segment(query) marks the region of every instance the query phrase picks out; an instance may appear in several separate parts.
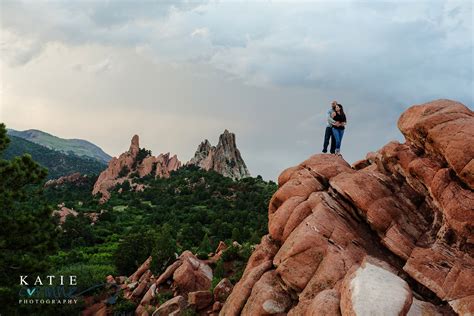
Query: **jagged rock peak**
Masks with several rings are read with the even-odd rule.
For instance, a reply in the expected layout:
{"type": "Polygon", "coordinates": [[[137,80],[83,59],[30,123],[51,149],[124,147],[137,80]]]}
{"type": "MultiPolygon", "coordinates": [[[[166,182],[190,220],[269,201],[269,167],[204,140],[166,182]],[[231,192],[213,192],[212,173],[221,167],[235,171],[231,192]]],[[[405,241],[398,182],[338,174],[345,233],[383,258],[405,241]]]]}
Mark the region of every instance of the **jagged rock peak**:
{"type": "Polygon", "coordinates": [[[132,153],[132,155],[136,155],[138,152],[140,148],[139,145],[139,136],[135,134],[132,138],[131,140],[131,144],[129,150],[130,153],[132,153]]]}
{"type": "Polygon", "coordinates": [[[250,176],[250,174],[242,157],[236,145],[235,134],[230,132],[226,129],[219,137],[218,146],[211,146],[210,142],[206,139],[199,145],[194,156],[186,165],[195,165],[205,170],[213,170],[227,177],[234,179],[239,179],[250,176]]]}
{"type": "Polygon", "coordinates": [[[131,140],[131,144],[129,150],[123,153],[117,158],[112,158],[109,163],[108,167],[99,176],[94,186],[92,194],[95,195],[99,193],[102,195],[100,202],[105,203],[110,197],[110,190],[118,184],[129,181],[132,186],[135,190],[142,190],[144,185],[134,185],[130,176],[138,174],[140,178],[148,175],[154,172],[153,176],[158,177],[169,177],[171,172],[176,170],[181,167],[181,163],[175,154],[170,159],[170,153],[165,154],[161,154],[155,157],[151,156],[139,158],[138,154],[140,150],[139,143],[139,135],[134,135],[131,140]]]}

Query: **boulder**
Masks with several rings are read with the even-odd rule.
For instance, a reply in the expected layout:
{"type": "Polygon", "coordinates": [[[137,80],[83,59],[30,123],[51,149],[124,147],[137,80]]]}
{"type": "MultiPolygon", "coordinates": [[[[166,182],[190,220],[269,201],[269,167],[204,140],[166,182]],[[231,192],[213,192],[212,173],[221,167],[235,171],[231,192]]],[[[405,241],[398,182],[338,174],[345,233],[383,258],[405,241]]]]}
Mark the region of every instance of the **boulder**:
{"type": "Polygon", "coordinates": [[[319,292],[310,303],[307,308],[303,316],[341,316],[340,307],[340,296],[338,291],[334,289],[330,289],[319,292]]]}
{"type": "Polygon", "coordinates": [[[209,291],[197,291],[193,292],[188,293],[188,304],[193,307],[197,310],[201,310],[206,308],[206,307],[210,306],[213,300],[213,296],[211,292],[209,291]]]}
{"type": "Polygon", "coordinates": [[[217,301],[223,303],[225,302],[227,298],[230,294],[232,292],[233,286],[229,279],[225,278],[224,277],[215,287],[213,293],[214,301],[217,301]]]}
{"type": "Polygon", "coordinates": [[[187,306],[187,302],[183,296],[177,296],[167,301],[161,305],[153,312],[152,316],[168,316],[174,313],[174,315],[181,315],[187,306]]]}
{"type": "Polygon", "coordinates": [[[376,315],[382,311],[384,315],[392,316],[406,315],[410,308],[413,300],[412,291],[406,282],[391,271],[371,262],[366,260],[354,272],[347,275],[343,282],[340,307],[343,315],[347,316],[364,315],[376,315]]]}
{"type": "Polygon", "coordinates": [[[179,258],[182,262],[180,266],[173,272],[173,284],[179,293],[187,293],[197,291],[201,291],[210,290],[212,278],[212,269],[202,261],[198,259],[189,251],[185,251],[179,258]]]}

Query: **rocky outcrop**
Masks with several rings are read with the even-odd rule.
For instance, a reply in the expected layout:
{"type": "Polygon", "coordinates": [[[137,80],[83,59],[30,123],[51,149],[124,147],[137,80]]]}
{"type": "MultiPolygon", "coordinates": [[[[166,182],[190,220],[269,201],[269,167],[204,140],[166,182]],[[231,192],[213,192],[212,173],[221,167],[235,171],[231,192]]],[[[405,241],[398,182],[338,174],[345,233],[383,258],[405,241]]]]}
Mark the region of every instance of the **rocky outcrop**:
{"type": "Polygon", "coordinates": [[[110,197],[110,190],[118,184],[121,184],[125,181],[129,181],[132,188],[139,190],[143,190],[143,186],[134,185],[130,175],[138,175],[140,178],[151,174],[156,177],[169,177],[171,172],[180,168],[181,164],[176,155],[170,157],[169,153],[160,155],[156,157],[149,155],[142,158],[140,154],[139,139],[138,135],[134,135],[131,141],[130,147],[128,151],[122,154],[117,158],[115,157],[111,159],[106,170],[100,174],[94,186],[92,195],[101,194],[100,202],[104,204],[110,197]]]}
{"type": "MultiPolygon", "coordinates": [[[[180,315],[184,314],[217,315],[231,291],[233,286],[229,279],[223,277],[211,292],[211,285],[213,278],[213,272],[211,267],[216,267],[215,261],[209,264],[209,260],[201,260],[189,251],[185,251],[158,276],[153,275],[151,268],[153,258],[149,257],[139,266],[135,272],[128,277],[124,276],[114,277],[110,275],[105,277],[109,296],[103,295],[100,302],[93,296],[84,298],[85,306],[83,313],[91,315],[100,307],[107,305],[105,312],[112,315],[115,306],[109,303],[120,296],[136,305],[135,315],[141,316],[160,315],[180,315]],[[162,301],[165,297],[169,299],[166,302],[162,301]]],[[[227,261],[229,268],[224,273],[231,277],[238,272],[233,270],[235,262],[227,261]]],[[[214,253],[222,253],[227,247],[222,241],[214,253]]]]}
{"type": "Polygon", "coordinates": [[[52,179],[47,181],[44,186],[45,188],[52,187],[57,187],[61,186],[65,184],[73,184],[77,186],[79,186],[87,184],[87,180],[89,178],[85,175],[82,175],[78,172],[65,176],[56,179],[52,179]]]}
{"type": "Polygon", "coordinates": [[[64,206],[64,204],[57,205],[59,209],[52,212],[52,217],[57,216],[59,220],[59,225],[63,225],[65,222],[68,216],[72,216],[74,217],[78,216],[79,213],[73,209],[70,209],[64,206]]]}
{"type": "Polygon", "coordinates": [[[298,165],[283,171],[278,180],[279,188],[269,203],[269,234],[263,238],[250,258],[241,280],[236,285],[220,311],[220,315],[267,315],[271,314],[306,315],[431,315],[474,315],[474,194],[473,190],[474,161],[474,113],[462,104],[447,99],[410,107],[399,119],[398,125],[406,139],[405,143],[392,142],[351,166],[341,158],[325,154],[315,155],[298,165]]]}
{"type": "Polygon", "coordinates": [[[198,147],[194,157],[186,165],[195,165],[205,170],[213,170],[227,177],[234,179],[239,179],[250,176],[249,172],[244,161],[241,156],[240,152],[237,148],[235,140],[235,134],[231,133],[226,129],[223,134],[220,135],[218,145],[213,147],[207,139],[201,143],[198,147]]]}
{"type": "MultiPolygon", "coordinates": [[[[69,215],[70,216],[75,217],[79,216],[79,212],[78,212],[73,209],[72,209],[65,207],[64,203],[62,203],[57,205],[58,209],[53,211],[52,214],[53,217],[57,216],[59,225],[63,225],[66,221],[69,215]]],[[[84,216],[89,218],[91,222],[91,226],[95,224],[99,218],[99,216],[105,212],[107,211],[105,210],[101,210],[100,213],[94,212],[88,212],[82,213],[84,216]]]]}

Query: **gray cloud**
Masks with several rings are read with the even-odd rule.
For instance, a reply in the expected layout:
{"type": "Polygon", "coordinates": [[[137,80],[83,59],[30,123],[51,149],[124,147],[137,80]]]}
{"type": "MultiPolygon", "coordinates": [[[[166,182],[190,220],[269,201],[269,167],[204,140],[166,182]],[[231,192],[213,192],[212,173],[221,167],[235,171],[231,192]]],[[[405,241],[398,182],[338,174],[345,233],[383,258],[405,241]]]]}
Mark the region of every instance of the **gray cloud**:
{"type": "Polygon", "coordinates": [[[236,132],[239,146],[252,171],[273,178],[283,169],[320,150],[324,128],[324,113],[330,101],[336,99],[346,106],[350,122],[344,141],[344,155],[350,162],[360,158],[368,151],[376,149],[391,139],[401,139],[395,125],[399,115],[409,105],[439,98],[451,98],[473,106],[473,52],[472,1],[431,1],[323,1],[294,3],[236,2],[201,3],[189,2],[169,3],[146,1],[139,3],[128,1],[1,2],[1,62],[7,64],[1,78],[11,86],[4,89],[0,113],[13,124],[29,127],[51,128],[61,136],[82,112],[97,113],[92,121],[102,126],[85,131],[78,125],[75,137],[83,135],[116,154],[127,147],[129,135],[137,128],[144,134],[164,133],[175,125],[179,130],[169,139],[144,136],[157,151],[177,151],[184,160],[189,158],[201,138],[215,139],[225,127],[236,132]],[[53,122],[46,114],[18,121],[13,113],[40,108],[49,113],[58,113],[53,122]],[[116,133],[112,138],[106,130],[116,133]],[[123,118],[110,113],[122,113],[123,118]]]}

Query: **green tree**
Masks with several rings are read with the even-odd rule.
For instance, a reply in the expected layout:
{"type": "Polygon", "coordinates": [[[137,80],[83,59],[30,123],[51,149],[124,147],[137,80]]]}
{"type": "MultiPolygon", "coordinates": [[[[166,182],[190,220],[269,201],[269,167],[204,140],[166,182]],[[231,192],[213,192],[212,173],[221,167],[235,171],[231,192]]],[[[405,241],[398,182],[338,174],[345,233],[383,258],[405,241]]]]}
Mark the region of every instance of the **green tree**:
{"type": "Polygon", "coordinates": [[[201,243],[200,242],[199,250],[206,253],[210,253],[212,250],[212,248],[210,240],[207,233],[206,233],[201,243]]]}
{"type": "MultiPolygon", "coordinates": [[[[55,238],[56,234],[50,210],[44,203],[41,197],[40,184],[47,174],[46,170],[33,161],[30,155],[25,155],[8,160],[0,160],[0,289],[0,305],[5,315],[17,309],[19,275],[35,275],[46,271],[48,267],[46,256],[56,250],[55,238]]],[[[3,122],[0,126],[0,156],[7,147],[9,142],[3,122]]]]}
{"type": "Polygon", "coordinates": [[[168,224],[164,224],[157,234],[156,236],[155,243],[152,254],[152,268],[153,272],[158,273],[163,272],[166,268],[175,258],[175,254],[177,251],[176,242],[173,238],[172,233],[172,227],[168,224]]]}
{"type": "Polygon", "coordinates": [[[126,235],[120,243],[114,256],[116,268],[120,275],[130,275],[151,255],[154,238],[154,233],[150,231],[143,233],[133,233],[126,235]]]}

